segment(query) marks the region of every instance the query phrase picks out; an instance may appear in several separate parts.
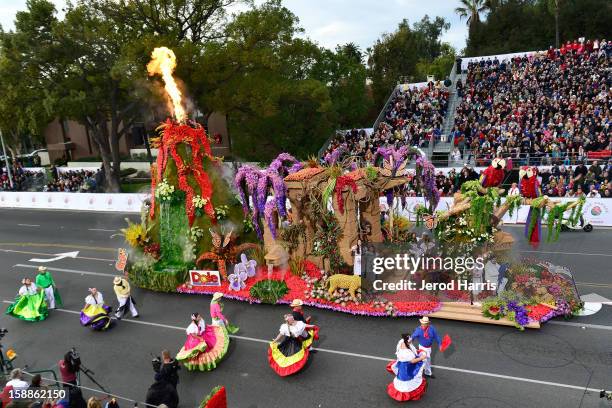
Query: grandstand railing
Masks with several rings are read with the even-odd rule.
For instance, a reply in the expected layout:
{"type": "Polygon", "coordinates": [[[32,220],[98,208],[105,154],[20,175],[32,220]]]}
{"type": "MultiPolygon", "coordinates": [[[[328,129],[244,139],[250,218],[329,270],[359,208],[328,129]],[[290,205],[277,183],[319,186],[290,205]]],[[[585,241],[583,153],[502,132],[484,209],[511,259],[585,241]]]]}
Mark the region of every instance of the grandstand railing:
{"type": "MultiPolygon", "coordinates": [[[[574,166],[583,163],[591,164],[596,160],[602,165],[606,163],[611,158],[602,158],[583,156],[576,154],[567,154],[561,157],[546,157],[546,155],[535,155],[527,153],[521,153],[518,157],[514,155],[510,157],[506,155],[502,155],[507,161],[509,157],[512,160],[513,168],[518,168],[522,166],[558,165],[574,166]]],[[[472,150],[465,148],[462,153],[461,160],[456,160],[452,159],[452,150],[449,160],[450,166],[467,165],[478,167],[485,167],[489,165],[492,157],[497,156],[484,153],[475,155],[472,150]]]]}
{"type": "Polygon", "coordinates": [[[387,100],[378,115],[373,125],[374,133],[377,130],[380,123],[386,115],[387,110],[390,103],[400,90],[400,86],[399,84],[395,86],[395,87],[389,96],[387,100]]]}

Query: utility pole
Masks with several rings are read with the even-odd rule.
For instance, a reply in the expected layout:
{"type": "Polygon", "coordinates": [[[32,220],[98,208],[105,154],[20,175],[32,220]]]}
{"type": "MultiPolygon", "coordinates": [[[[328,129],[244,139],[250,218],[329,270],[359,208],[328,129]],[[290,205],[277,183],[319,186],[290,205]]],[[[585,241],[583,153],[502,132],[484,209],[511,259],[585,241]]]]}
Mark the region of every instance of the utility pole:
{"type": "Polygon", "coordinates": [[[5,145],[2,132],[0,129],[0,138],[2,146],[3,154],[4,155],[7,172],[10,187],[12,188],[14,187],[10,166],[8,161],[8,157],[6,153],[5,145]]]}

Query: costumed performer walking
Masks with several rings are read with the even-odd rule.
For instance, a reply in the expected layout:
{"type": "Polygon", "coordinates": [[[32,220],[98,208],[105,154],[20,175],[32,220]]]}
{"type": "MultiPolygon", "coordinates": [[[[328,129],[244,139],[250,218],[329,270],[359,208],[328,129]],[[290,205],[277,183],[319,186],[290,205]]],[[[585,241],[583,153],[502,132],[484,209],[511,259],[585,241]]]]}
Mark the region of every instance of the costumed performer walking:
{"type": "Polygon", "coordinates": [[[431,354],[433,342],[436,341],[440,346],[440,351],[445,351],[451,343],[451,338],[446,334],[442,340],[440,338],[434,326],[430,324],[429,318],[425,316],[419,319],[420,325],[414,331],[411,336],[411,340],[418,340],[419,344],[419,350],[424,350],[427,354],[427,358],[424,363],[424,375],[432,378],[436,377],[432,374],[431,365],[431,354]]]}
{"type": "Polygon", "coordinates": [[[311,320],[311,316],[306,317],[303,310],[302,305],[303,307],[303,301],[300,299],[295,299],[291,302],[290,306],[292,309],[294,319],[309,324],[311,320]]]}
{"type": "Polygon", "coordinates": [[[44,293],[49,309],[55,309],[62,306],[62,300],[58,291],[56,285],[52,276],[45,266],[40,266],[38,269],[38,273],[36,277],[36,286],[42,289],[44,293]]]}
{"type": "Polygon", "coordinates": [[[137,318],[140,316],[135,306],[136,303],[131,295],[131,291],[129,283],[126,279],[119,276],[115,276],[113,280],[113,288],[117,298],[119,305],[116,311],[115,316],[119,320],[126,315],[129,310],[133,318],[137,318]]]}
{"type": "Polygon", "coordinates": [[[212,321],[212,325],[217,326],[224,326],[230,334],[234,334],[239,331],[239,327],[232,325],[222,313],[224,306],[219,300],[225,295],[221,292],[214,292],[210,305],[210,313],[212,321]]]}
{"type": "Polygon", "coordinates": [[[279,333],[275,339],[271,341],[268,351],[268,358],[270,366],[279,376],[287,376],[295,373],[301,370],[306,363],[308,359],[313,341],[318,338],[318,327],[313,325],[308,325],[303,321],[294,319],[295,312],[284,316],[285,322],[280,326],[279,333]]]}
{"type": "Polygon", "coordinates": [[[402,338],[398,343],[396,347],[396,354],[397,360],[390,362],[387,366],[387,371],[395,375],[394,380],[387,387],[387,392],[390,397],[397,401],[403,402],[413,400],[419,400],[425,393],[427,385],[425,378],[423,378],[423,373],[425,366],[424,362],[427,358],[427,353],[421,349],[417,350],[411,343],[412,340],[409,334],[402,334],[402,338]]]}
{"type": "Polygon", "coordinates": [[[191,314],[191,322],[186,330],[187,336],[186,342],[177,355],[176,360],[182,363],[189,370],[211,371],[216,367],[218,362],[224,357],[227,352],[229,344],[229,335],[225,326],[206,325],[203,318],[197,313],[191,314]]]}
{"type": "Polygon", "coordinates": [[[89,288],[90,293],[85,299],[85,305],[81,312],[80,317],[81,325],[90,327],[95,330],[100,331],[108,329],[111,325],[111,308],[104,304],[104,299],[102,293],[95,288],[89,288]]]}
{"type": "Polygon", "coordinates": [[[40,290],[37,287],[30,278],[24,278],[22,281],[22,285],[19,290],[14,303],[7,308],[6,314],[26,321],[43,321],[48,315],[48,309],[44,293],[40,290]]]}

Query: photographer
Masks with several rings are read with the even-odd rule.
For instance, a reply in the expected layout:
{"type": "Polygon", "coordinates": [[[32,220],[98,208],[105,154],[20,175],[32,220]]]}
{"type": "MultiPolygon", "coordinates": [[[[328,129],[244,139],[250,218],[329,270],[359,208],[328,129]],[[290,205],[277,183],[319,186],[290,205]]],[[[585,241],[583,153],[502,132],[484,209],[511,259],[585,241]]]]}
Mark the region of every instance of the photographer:
{"type": "Polygon", "coordinates": [[[178,371],[180,367],[177,361],[171,357],[168,350],[163,350],[161,354],[161,360],[157,358],[153,360],[153,366],[154,370],[161,379],[169,383],[176,389],[179,379],[178,375],[178,371]]]}
{"type": "Polygon", "coordinates": [[[175,387],[167,381],[161,378],[159,373],[155,375],[155,382],[151,385],[146,394],[146,404],[156,406],[164,404],[169,408],[177,408],[179,401],[179,397],[175,387]]]}
{"type": "Polygon", "coordinates": [[[79,370],[80,360],[79,356],[75,356],[74,352],[72,350],[67,352],[62,360],[60,360],[58,364],[62,381],[63,383],[67,383],[76,386],[77,384],[77,374],[79,370]]]}

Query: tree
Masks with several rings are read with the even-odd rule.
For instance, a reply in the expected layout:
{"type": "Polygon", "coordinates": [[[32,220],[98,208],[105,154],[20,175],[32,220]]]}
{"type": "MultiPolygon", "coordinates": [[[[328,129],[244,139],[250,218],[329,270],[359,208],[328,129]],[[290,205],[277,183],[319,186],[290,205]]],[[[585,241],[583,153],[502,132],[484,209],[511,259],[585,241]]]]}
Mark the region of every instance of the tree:
{"type": "MultiPolygon", "coordinates": [[[[372,88],[375,105],[380,106],[384,104],[390,93],[400,79],[405,79],[411,82],[422,81],[426,79],[425,74],[417,69],[417,64],[429,64],[440,55],[443,49],[443,45],[440,39],[442,33],[449,28],[449,24],[442,18],[436,17],[433,21],[426,15],[411,28],[406,19],[399,23],[397,30],[391,34],[385,33],[368,51],[368,67],[369,75],[372,81],[372,88]]],[[[449,75],[447,71],[443,76],[449,75]]]]}
{"type": "Polygon", "coordinates": [[[47,108],[42,97],[45,92],[43,83],[39,78],[53,75],[52,67],[43,64],[41,59],[55,48],[50,34],[52,27],[56,22],[54,5],[46,1],[28,1],[31,12],[18,12],[15,19],[16,33],[10,33],[0,32],[0,95],[0,126],[9,149],[14,146],[19,150],[22,137],[32,136],[40,142],[43,129],[51,119],[47,108]]]}
{"type": "Polygon", "coordinates": [[[498,54],[503,53],[537,50],[543,50],[556,43],[558,34],[559,43],[583,37],[589,39],[600,38],[609,38],[612,34],[612,22],[610,18],[612,11],[612,4],[607,0],[506,0],[488,13],[486,20],[479,23],[475,30],[470,31],[465,54],[469,56],[498,54]]]}
{"type": "Polygon", "coordinates": [[[489,8],[486,0],[459,0],[462,6],[455,8],[455,12],[459,15],[461,19],[466,18],[467,25],[469,26],[470,30],[476,25],[480,22],[480,14],[486,12],[489,8]]]}
{"type": "Polygon", "coordinates": [[[280,152],[289,150],[302,158],[316,152],[333,130],[333,107],[328,86],[312,76],[312,71],[320,57],[320,49],[309,41],[297,37],[302,31],[295,16],[277,0],[273,0],[238,15],[229,23],[225,32],[226,39],[224,43],[214,42],[208,43],[195,62],[192,76],[188,79],[199,108],[206,112],[223,112],[228,115],[234,153],[244,159],[263,161],[272,158],[280,152]]]}

